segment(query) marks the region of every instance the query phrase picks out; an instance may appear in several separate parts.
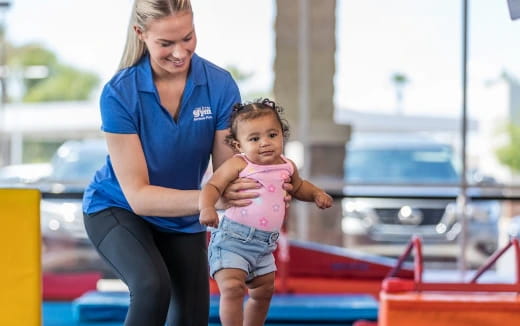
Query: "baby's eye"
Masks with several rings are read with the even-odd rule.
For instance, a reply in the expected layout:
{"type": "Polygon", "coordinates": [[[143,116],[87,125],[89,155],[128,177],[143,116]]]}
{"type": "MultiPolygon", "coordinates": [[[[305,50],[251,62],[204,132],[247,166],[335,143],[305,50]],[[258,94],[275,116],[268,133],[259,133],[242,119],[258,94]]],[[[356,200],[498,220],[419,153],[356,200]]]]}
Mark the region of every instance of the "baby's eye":
{"type": "Polygon", "coordinates": [[[274,138],[278,136],[278,133],[272,132],[274,133],[270,133],[269,137],[270,135],[270,138],[274,138]]]}
{"type": "Polygon", "coordinates": [[[255,142],[259,140],[259,137],[251,137],[249,140],[253,142],[255,142]]]}

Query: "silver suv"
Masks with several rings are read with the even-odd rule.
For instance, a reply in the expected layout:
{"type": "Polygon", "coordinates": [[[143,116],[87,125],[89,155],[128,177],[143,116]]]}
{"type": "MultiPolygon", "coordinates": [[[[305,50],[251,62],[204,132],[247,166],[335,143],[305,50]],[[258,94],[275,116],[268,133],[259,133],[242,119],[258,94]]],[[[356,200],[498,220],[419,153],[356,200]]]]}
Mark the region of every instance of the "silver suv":
{"type": "MultiPolygon", "coordinates": [[[[396,257],[401,254],[412,235],[418,235],[424,240],[423,255],[436,260],[453,260],[460,254],[459,239],[462,230],[460,221],[457,219],[455,198],[459,192],[460,175],[451,146],[421,136],[399,135],[380,135],[354,136],[347,146],[344,168],[346,186],[344,191],[347,196],[342,202],[343,213],[342,226],[345,246],[377,254],[396,257]]],[[[497,248],[498,234],[498,221],[500,214],[500,202],[493,200],[478,200],[478,189],[469,189],[469,196],[476,199],[469,203],[468,239],[466,258],[470,266],[478,266],[497,248]]]]}
{"type": "Polygon", "coordinates": [[[107,276],[112,276],[113,272],[100,258],[88,239],[83,225],[82,202],[82,197],[84,189],[98,168],[102,166],[106,159],[107,151],[104,139],[87,139],[83,140],[70,140],[65,142],[58,148],[49,164],[51,168],[45,176],[36,180],[29,179],[25,176],[13,177],[10,184],[4,183],[2,186],[38,188],[42,194],[41,206],[42,260],[43,273],[73,273],[85,271],[98,271],[107,276]]]}

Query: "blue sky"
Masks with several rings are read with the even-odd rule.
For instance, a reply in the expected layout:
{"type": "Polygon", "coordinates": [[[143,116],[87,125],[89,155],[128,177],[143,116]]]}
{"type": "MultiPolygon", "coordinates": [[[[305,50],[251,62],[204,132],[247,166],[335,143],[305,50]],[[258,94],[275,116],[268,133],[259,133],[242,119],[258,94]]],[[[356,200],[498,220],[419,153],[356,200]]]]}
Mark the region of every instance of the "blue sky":
{"type": "MultiPolygon", "coordinates": [[[[395,96],[390,77],[394,72],[405,73],[411,81],[405,89],[404,111],[437,114],[457,114],[460,104],[462,0],[337,0],[337,49],[336,57],[337,71],[335,82],[337,107],[391,112],[395,106],[395,96]]],[[[82,1],[60,0],[12,0],[12,6],[6,15],[8,40],[19,45],[29,42],[38,42],[53,50],[64,62],[97,72],[105,82],[114,72],[121,54],[132,0],[98,0],[82,1]]],[[[263,90],[270,89],[273,78],[272,65],[274,54],[274,27],[275,2],[271,0],[193,0],[196,27],[199,40],[197,53],[223,66],[234,65],[247,72],[252,72],[256,75],[248,87],[263,90]]],[[[471,83],[480,83],[497,78],[504,69],[520,77],[520,21],[510,21],[506,0],[470,0],[470,70],[471,83]]]]}

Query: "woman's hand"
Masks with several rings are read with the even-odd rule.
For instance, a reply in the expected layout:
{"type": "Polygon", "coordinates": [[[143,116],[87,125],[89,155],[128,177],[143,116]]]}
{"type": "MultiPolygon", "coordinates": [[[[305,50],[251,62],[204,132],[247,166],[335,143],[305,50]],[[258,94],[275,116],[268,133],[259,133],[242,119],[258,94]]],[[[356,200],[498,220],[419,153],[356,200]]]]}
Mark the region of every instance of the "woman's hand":
{"type": "Polygon", "coordinates": [[[258,182],[252,179],[246,178],[238,178],[230,184],[224,191],[218,203],[217,201],[217,209],[224,209],[228,208],[232,206],[236,207],[240,207],[247,206],[252,203],[252,200],[260,195],[253,190],[262,187],[258,182]]]}
{"type": "Polygon", "coordinates": [[[284,181],[283,188],[285,191],[285,193],[284,200],[286,204],[286,208],[288,208],[290,206],[290,202],[292,199],[292,197],[290,193],[294,190],[293,186],[291,182],[291,178],[289,177],[284,181]]]}
{"type": "MultiPolygon", "coordinates": [[[[255,180],[247,178],[238,178],[230,184],[226,189],[216,205],[217,209],[226,209],[232,206],[237,207],[242,207],[250,205],[253,199],[259,196],[259,194],[253,190],[261,188],[261,185],[255,180]]],[[[293,190],[293,186],[289,177],[283,184],[283,188],[286,192],[284,198],[287,208],[292,198],[290,194],[293,190]]]]}

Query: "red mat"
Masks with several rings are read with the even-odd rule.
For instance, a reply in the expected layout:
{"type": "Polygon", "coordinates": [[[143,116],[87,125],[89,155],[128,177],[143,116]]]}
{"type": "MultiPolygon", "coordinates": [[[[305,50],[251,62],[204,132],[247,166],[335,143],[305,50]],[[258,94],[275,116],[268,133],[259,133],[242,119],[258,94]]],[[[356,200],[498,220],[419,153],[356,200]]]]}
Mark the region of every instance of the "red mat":
{"type": "Polygon", "coordinates": [[[95,272],[90,272],[86,273],[69,273],[65,274],[55,273],[44,273],[42,278],[43,286],[43,300],[72,300],[79,297],[88,291],[96,290],[97,282],[101,277],[101,273],[95,272]]]}

